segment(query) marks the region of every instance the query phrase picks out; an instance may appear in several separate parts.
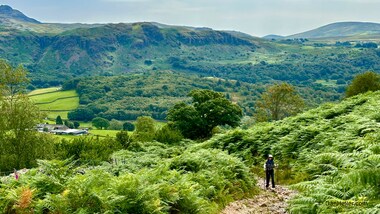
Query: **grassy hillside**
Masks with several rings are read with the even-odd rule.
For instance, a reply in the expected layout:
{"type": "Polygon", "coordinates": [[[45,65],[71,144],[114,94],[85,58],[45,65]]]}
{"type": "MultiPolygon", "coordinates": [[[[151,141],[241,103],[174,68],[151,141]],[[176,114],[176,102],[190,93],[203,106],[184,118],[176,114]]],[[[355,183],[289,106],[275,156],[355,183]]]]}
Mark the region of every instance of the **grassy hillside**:
{"type": "Polygon", "coordinates": [[[79,99],[78,95],[75,90],[63,91],[59,90],[59,88],[53,88],[38,89],[33,91],[28,94],[31,100],[38,106],[40,110],[47,113],[48,119],[53,120],[59,115],[64,119],[67,119],[67,113],[72,110],[78,108],[79,104],[79,99]]]}
{"type": "Polygon", "coordinates": [[[327,104],[294,117],[289,118],[273,123],[258,124],[247,130],[238,129],[215,137],[202,145],[201,148],[219,148],[227,151],[246,160],[248,164],[256,165],[258,173],[263,170],[261,168],[267,154],[273,154],[276,161],[280,166],[276,173],[281,182],[294,183],[293,187],[300,191],[299,197],[291,201],[290,212],[295,213],[374,213],[380,210],[380,189],[379,185],[380,175],[380,114],[379,110],[380,102],[380,92],[373,93],[371,92],[345,100],[338,104],[327,104]]]}
{"type": "Polygon", "coordinates": [[[323,26],[316,29],[286,37],[287,38],[314,38],[312,39],[319,38],[335,38],[337,39],[346,37],[361,36],[374,36],[375,38],[380,36],[380,24],[376,23],[358,22],[340,22],[338,23],[334,23],[323,26]]]}

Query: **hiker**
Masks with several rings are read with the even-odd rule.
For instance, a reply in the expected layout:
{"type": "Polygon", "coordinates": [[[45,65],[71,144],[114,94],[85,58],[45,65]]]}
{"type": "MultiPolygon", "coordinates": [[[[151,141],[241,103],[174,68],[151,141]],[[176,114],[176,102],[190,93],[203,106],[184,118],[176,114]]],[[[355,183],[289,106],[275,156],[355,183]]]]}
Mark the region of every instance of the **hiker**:
{"type": "Polygon", "coordinates": [[[17,181],[19,178],[19,174],[17,170],[15,168],[14,171],[14,176],[17,181]]]}
{"type": "Polygon", "coordinates": [[[271,178],[272,188],[275,188],[274,177],[274,169],[276,166],[274,162],[273,157],[272,155],[268,155],[268,158],[264,165],[264,169],[266,173],[266,188],[270,187],[269,186],[269,182],[271,178]]]}

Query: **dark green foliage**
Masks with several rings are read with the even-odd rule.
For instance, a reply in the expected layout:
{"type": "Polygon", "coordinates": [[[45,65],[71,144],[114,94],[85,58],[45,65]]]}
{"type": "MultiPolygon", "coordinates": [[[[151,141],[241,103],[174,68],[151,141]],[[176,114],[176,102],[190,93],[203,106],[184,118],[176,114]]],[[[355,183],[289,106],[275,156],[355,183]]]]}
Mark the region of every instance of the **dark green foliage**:
{"type": "Polygon", "coordinates": [[[85,122],[90,121],[95,117],[94,113],[91,109],[85,108],[79,108],[75,110],[68,113],[68,119],[70,120],[87,121],[85,122]]]}
{"type": "Polygon", "coordinates": [[[123,125],[123,130],[128,131],[134,131],[135,129],[135,127],[133,123],[129,122],[125,122],[123,125]]]}
{"type": "Polygon", "coordinates": [[[76,121],[74,121],[73,124],[75,129],[79,128],[80,127],[80,123],[76,121]]]}
{"type": "Polygon", "coordinates": [[[346,97],[351,97],[361,93],[364,93],[370,91],[375,91],[380,90],[380,75],[374,72],[365,72],[365,73],[357,75],[353,80],[351,84],[347,87],[346,93],[346,97]]]}
{"type": "Polygon", "coordinates": [[[92,120],[92,125],[97,128],[100,129],[104,129],[102,128],[106,129],[110,126],[110,122],[107,119],[99,117],[97,117],[92,120]]]}
{"type": "Polygon", "coordinates": [[[63,123],[62,119],[60,115],[58,115],[56,119],[56,124],[61,125],[63,125],[63,123]]]}
{"type": "Polygon", "coordinates": [[[166,125],[157,131],[156,130],[155,138],[158,142],[171,144],[175,144],[180,142],[183,138],[183,136],[180,131],[174,128],[172,124],[166,124],[166,125]]]}
{"type": "Polygon", "coordinates": [[[116,134],[116,141],[120,143],[123,147],[127,149],[132,141],[132,139],[130,135],[129,137],[128,131],[121,131],[116,134]]]}
{"type": "Polygon", "coordinates": [[[97,165],[103,161],[107,161],[110,159],[110,155],[114,152],[119,150],[123,148],[119,141],[112,139],[107,138],[103,139],[84,137],[79,137],[81,138],[76,138],[70,141],[70,140],[63,139],[55,144],[55,152],[56,157],[62,160],[72,158],[81,162],[81,163],[88,164],[97,165]]]}
{"type": "Polygon", "coordinates": [[[252,84],[241,83],[241,88],[234,88],[234,81],[222,80],[215,78],[204,78],[196,75],[182,74],[177,72],[161,71],[155,72],[148,72],[141,74],[131,73],[124,76],[110,77],[82,78],[76,89],[80,97],[80,101],[84,106],[79,108],[91,109],[95,115],[110,120],[114,119],[122,121],[129,120],[135,120],[140,116],[150,115],[153,118],[159,120],[165,120],[168,110],[177,103],[182,101],[186,102],[190,100],[186,97],[191,90],[200,88],[205,89],[219,90],[229,94],[231,100],[238,101],[239,106],[245,106],[244,110],[246,114],[252,115],[253,111],[253,106],[252,104],[259,94],[258,89],[259,87],[252,84]],[[104,89],[107,86],[113,86],[109,92],[104,89]]]}
{"type": "Polygon", "coordinates": [[[192,105],[188,105],[184,103],[177,104],[169,111],[167,119],[172,122],[174,127],[178,128],[185,137],[192,139],[198,139],[210,137],[214,128],[219,125],[228,125],[234,127],[238,126],[242,115],[242,111],[240,107],[227,100],[223,94],[209,90],[192,90],[189,94],[192,98],[192,105]]]}
{"type": "Polygon", "coordinates": [[[74,127],[74,123],[70,121],[66,120],[64,121],[64,125],[71,129],[75,128],[74,127]]]}

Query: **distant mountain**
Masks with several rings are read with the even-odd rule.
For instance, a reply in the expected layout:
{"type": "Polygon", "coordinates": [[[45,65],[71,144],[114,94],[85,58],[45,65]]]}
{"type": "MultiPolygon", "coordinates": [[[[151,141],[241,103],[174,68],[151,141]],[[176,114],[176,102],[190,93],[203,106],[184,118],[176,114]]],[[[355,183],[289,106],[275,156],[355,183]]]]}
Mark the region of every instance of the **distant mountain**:
{"type": "MultiPolygon", "coordinates": [[[[339,99],[345,85],[355,74],[368,70],[380,71],[380,50],[373,48],[357,48],[350,43],[347,48],[355,48],[355,51],[349,51],[332,43],[328,44],[310,43],[302,44],[302,41],[273,41],[255,37],[239,32],[214,30],[206,27],[174,26],[151,22],[108,24],[72,24],[40,23],[24,17],[7,6],[2,6],[3,13],[0,24],[0,58],[7,60],[14,66],[21,64],[28,70],[31,81],[29,88],[55,86],[77,77],[102,76],[117,76],[129,73],[144,73],[169,70],[179,72],[184,75],[193,74],[203,77],[207,77],[239,81],[238,87],[243,82],[256,84],[260,86],[280,81],[284,81],[300,86],[301,93],[314,103],[339,99]]],[[[216,91],[224,91],[222,87],[215,87],[216,91]]],[[[201,88],[205,87],[194,82],[194,86],[201,88]]],[[[243,95],[248,96],[251,92],[245,91],[243,95]]],[[[253,102],[246,106],[254,107],[253,102]]]]}
{"type": "Polygon", "coordinates": [[[83,24],[64,24],[42,23],[29,18],[8,6],[2,6],[3,13],[0,24],[0,58],[4,58],[16,65],[21,63],[31,72],[32,84],[41,86],[47,83],[53,85],[59,84],[68,79],[79,76],[100,75],[115,75],[130,72],[141,72],[149,70],[158,70],[167,69],[186,64],[184,59],[206,61],[233,60],[244,55],[261,50],[266,52],[271,51],[272,47],[267,41],[243,33],[232,31],[219,31],[208,28],[198,28],[182,26],[172,26],[151,22],[89,25],[83,24]]]}
{"type": "Polygon", "coordinates": [[[269,34],[271,35],[267,35],[261,38],[270,40],[274,39],[277,40],[278,39],[282,39],[286,37],[279,35],[269,34]]]}
{"type": "Polygon", "coordinates": [[[285,38],[327,38],[348,37],[354,37],[356,36],[361,37],[380,36],[380,24],[376,23],[362,22],[337,22],[339,23],[334,23],[323,26],[316,29],[297,34],[292,35],[285,38]]]}
{"type": "Polygon", "coordinates": [[[25,22],[33,23],[35,24],[39,24],[40,22],[32,18],[30,18],[25,15],[21,12],[17,10],[13,9],[13,8],[7,5],[0,5],[0,21],[11,20],[13,19],[14,20],[25,22]]]}

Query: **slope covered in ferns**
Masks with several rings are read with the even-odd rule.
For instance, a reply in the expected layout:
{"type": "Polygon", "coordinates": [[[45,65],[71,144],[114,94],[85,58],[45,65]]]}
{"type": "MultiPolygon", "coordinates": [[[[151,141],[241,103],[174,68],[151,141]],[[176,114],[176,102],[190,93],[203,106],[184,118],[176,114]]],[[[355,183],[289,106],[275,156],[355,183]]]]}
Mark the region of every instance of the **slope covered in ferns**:
{"type": "Polygon", "coordinates": [[[279,167],[276,171],[277,178],[280,182],[293,184],[293,187],[300,191],[299,196],[292,200],[289,208],[292,213],[377,213],[380,209],[380,188],[379,184],[380,178],[380,92],[371,92],[341,101],[337,104],[326,104],[296,116],[272,123],[264,123],[256,125],[247,130],[237,129],[215,137],[204,143],[201,147],[220,148],[245,159],[247,164],[255,166],[258,173],[265,156],[270,153],[274,155],[279,167]]]}

